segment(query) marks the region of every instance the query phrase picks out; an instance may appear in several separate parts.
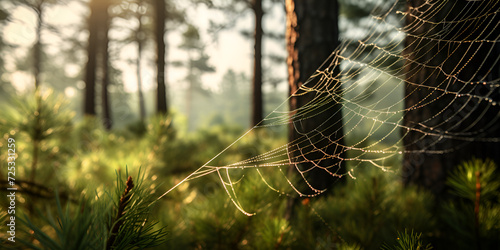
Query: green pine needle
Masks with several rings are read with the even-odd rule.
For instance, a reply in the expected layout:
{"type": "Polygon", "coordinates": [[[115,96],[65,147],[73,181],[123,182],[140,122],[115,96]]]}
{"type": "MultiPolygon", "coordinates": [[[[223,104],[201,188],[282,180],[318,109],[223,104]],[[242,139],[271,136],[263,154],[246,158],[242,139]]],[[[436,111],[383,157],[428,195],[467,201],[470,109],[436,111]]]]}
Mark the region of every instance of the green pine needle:
{"type": "Polygon", "coordinates": [[[382,249],[391,250],[429,250],[434,248],[429,244],[425,245],[424,244],[421,239],[421,233],[415,233],[414,234],[413,229],[409,234],[406,228],[404,233],[398,232],[397,245],[390,247],[386,245],[382,246],[382,249]]]}

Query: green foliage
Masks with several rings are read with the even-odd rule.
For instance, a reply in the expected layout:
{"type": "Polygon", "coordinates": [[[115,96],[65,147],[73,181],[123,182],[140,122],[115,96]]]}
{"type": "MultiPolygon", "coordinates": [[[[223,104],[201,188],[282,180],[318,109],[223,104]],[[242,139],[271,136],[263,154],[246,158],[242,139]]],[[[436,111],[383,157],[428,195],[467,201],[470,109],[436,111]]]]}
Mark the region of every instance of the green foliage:
{"type": "Polygon", "coordinates": [[[244,235],[248,229],[246,225],[250,219],[236,210],[234,206],[225,194],[220,192],[207,199],[203,199],[203,202],[198,202],[188,209],[187,214],[191,221],[192,235],[196,244],[207,249],[233,249],[239,245],[244,235]]]}
{"type": "MultiPolygon", "coordinates": [[[[291,226],[282,216],[286,199],[270,189],[262,180],[259,174],[254,171],[242,171],[242,173],[234,174],[233,187],[227,185],[228,191],[234,188],[235,192],[230,198],[216,177],[203,180],[203,185],[197,181],[193,181],[188,184],[183,184],[178,190],[173,192],[167,204],[171,207],[180,209],[170,211],[168,225],[175,225],[172,231],[173,240],[169,243],[172,248],[234,249],[287,249],[294,246],[298,239],[291,226]],[[248,217],[238,210],[233,202],[240,203],[242,208],[248,212],[258,214],[248,217]]],[[[225,171],[221,169],[221,174],[226,175],[225,171]]]]}
{"type": "Polygon", "coordinates": [[[340,187],[329,197],[314,204],[315,209],[334,230],[348,243],[355,242],[367,249],[377,249],[385,242],[391,242],[397,232],[406,228],[413,228],[417,230],[427,232],[431,231],[435,223],[431,211],[433,204],[433,198],[429,193],[410,187],[405,187],[391,175],[382,174],[377,171],[364,171],[358,179],[348,181],[345,186],[340,187]]]}
{"type": "Polygon", "coordinates": [[[293,232],[291,227],[286,219],[278,217],[274,217],[276,218],[266,219],[262,223],[263,230],[260,232],[261,240],[256,242],[257,249],[284,249],[292,243],[291,240],[293,240],[293,232]]]}
{"type": "Polygon", "coordinates": [[[113,200],[114,202],[118,201],[117,197],[121,197],[118,203],[114,203],[114,210],[113,215],[116,214],[122,204],[125,208],[124,212],[115,218],[112,225],[119,223],[121,224],[117,232],[117,236],[112,245],[112,249],[141,249],[153,247],[162,244],[167,233],[164,228],[157,229],[158,223],[156,219],[151,218],[151,214],[153,207],[156,203],[155,197],[151,195],[153,190],[144,186],[145,175],[139,172],[132,187],[129,185],[132,181],[130,176],[126,184],[121,177],[121,174],[117,174],[117,186],[113,200]],[[127,195],[128,202],[123,205],[123,200],[124,196],[120,194],[128,187],[132,190],[127,195]]]}
{"type": "MultiPolygon", "coordinates": [[[[233,125],[222,125],[199,129],[197,132],[190,133],[181,128],[185,128],[185,123],[176,119],[174,124],[171,117],[157,117],[152,119],[147,127],[145,137],[141,139],[141,147],[150,149],[146,159],[141,163],[146,166],[150,166],[156,170],[163,176],[169,176],[173,174],[188,174],[204,164],[210,159],[223,150],[245,132],[241,127],[233,125]]],[[[223,156],[214,159],[213,163],[217,166],[241,160],[272,149],[281,143],[284,143],[284,138],[270,130],[263,129],[254,133],[247,134],[238,144],[231,147],[225,152],[223,156]]]]}
{"type": "MultiPolygon", "coordinates": [[[[59,189],[62,195],[54,201],[47,197],[27,195],[19,192],[19,211],[15,214],[25,214],[24,225],[19,225],[20,237],[27,247],[45,249],[105,248],[114,227],[118,224],[113,245],[116,250],[137,247],[149,247],[161,243],[165,235],[162,225],[168,225],[171,239],[167,244],[172,248],[247,249],[375,249],[386,243],[388,249],[429,249],[422,242],[429,240],[438,248],[475,248],[479,241],[482,248],[493,248],[499,244],[500,234],[499,175],[492,161],[474,160],[463,164],[450,173],[448,183],[453,199],[434,204],[434,196],[413,187],[404,187],[394,175],[378,171],[358,171],[357,179],[335,184],[331,196],[302,199],[295,208],[293,218],[287,221],[284,217],[289,195],[296,195],[282,173],[276,168],[259,168],[233,169],[227,174],[224,169],[219,169],[221,176],[216,173],[184,183],[157,203],[153,200],[164,187],[172,187],[190,173],[223,150],[222,154],[211,161],[212,166],[224,166],[271,150],[286,143],[281,133],[264,128],[255,130],[245,135],[237,144],[231,145],[244,131],[241,126],[229,125],[209,127],[188,133],[182,120],[171,116],[157,116],[144,123],[121,130],[105,131],[99,120],[89,117],[73,125],[72,114],[64,109],[64,100],[53,95],[44,95],[41,112],[36,116],[37,107],[34,99],[20,99],[1,111],[0,128],[4,141],[11,136],[16,139],[18,178],[29,176],[34,141],[38,139],[40,168],[34,182],[46,193],[59,189]],[[143,166],[149,173],[138,173],[129,194],[124,192],[129,185],[121,175],[121,167],[127,164],[143,166]],[[49,204],[36,214],[28,205],[49,204]],[[234,204],[251,213],[256,212],[256,216],[248,217],[241,213],[234,204]],[[118,171],[117,186],[112,190],[108,185],[118,171]],[[156,179],[165,184],[157,190],[156,179]],[[73,198],[82,194],[83,198],[76,203],[73,198]],[[89,193],[92,185],[98,186],[97,191],[89,193]],[[121,197],[127,197],[127,202],[120,202],[121,197]],[[475,210],[475,204],[479,199],[479,209],[475,210]],[[124,207],[122,215],[118,212],[120,206],[124,207]]],[[[0,152],[0,166],[6,162],[6,152],[0,152]]],[[[398,166],[396,158],[384,164],[398,166]]],[[[0,221],[6,220],[5,211],[0,213],[0,221]]],[[[289,180],[296,184],[304,180],[289,180]]]]}
{"type": "MultiPolygon", "coordinates": [[[[51,91],[46,91],[40,94],[40,106],[38,106],[36,99],[33,95],[27,95],[10,99],[10,104],[2,108],[2,115],[0,115],[0,133],[5,141],[10,137],[16,139],[16,152],[18,152],[16,160],[18,179],[33,182],[45,183],[51,185],[59,185],[62,181],[62,176],[58,174],[70,158],[73,152],[68,134],[72,133],[73,127],[73,123],[72,119],[75,114],[66,108],[67,102],[60,95],[56,95],[51,91]]],[[[5,163],[7,151],[0,153],[0,160],[5,163]]],[[[0,171],[4,171],[7,169],[3,167],[0,171]]]]}
{"type": "MultiPolygon", "coordinates": [[[[74,148],[72,158],[66,165],[64,170],[60,172],[61,176],[65,177],[70,187],[78,190],[82,190],[86,188],[89,182],[100,183],[110,183],[116,170],[127,164],[140,165],[145,163],[145,152],[138,147],[138,140],[133,140],[134,136],[129,133],[109,133],[105,131],[98,119],[91,117],[86,117],[83,121],[76,126],[73,133],[68,137],[72,140],[70,144],[74,148]]],[[[146,168],[150,166],[144,165],[146,168]]]]}
{"type": "Polygon", "coordinates": [[[464,162],[453,171],[451,173],[447,180],[447,184],[452,188],[451,192],[455,195],[472,201],[476,201],[476,189],[479,188],[480,192],[480,199],[489,200],[494,199],[498,194],[500,186],[500,180],[496,174],[495,176],[496,167],[495,163],[491,160],[472,159],[474,160],[464,162]]]}
{"type": "Polygon", "coordinates": [[[25,133],[30,140],[44,140],[56,137],[62,138],[62,134],[68,133],[71,129],[73,113],[65,108],[67,102],[59,95],[54,95],[52,91],[48,90],[40,94],[41,102],[39,108],[35,97],[32,95],[28,95],[17,98],[11,98],[12,105],[8,105],[3,111],[4,112],[0,118],[0,123],[4,129],[15,129],[14,133],[18,132],[25,133]]]}
{"type": "MultiPolygon", "coordinates": [[[[114,194],[108,193],[101,195],[96,194],[91,198],[82,197],[77,206],[67,203],[64,210],[56,192],[56,198],[57,216],[53,215],[49,206],[45,215],[40,212],[43,224],[40,226],[27,216],[21,220],[31,232],[26,232],[27,237],[19,240],[25,245],[33,249],[141,249],[155,246],[163,243],[166,235],[164,228],[157,228],[157,222],[149,217],[155,202],[150,189],[143,186],[145,175],[138,173],[135,183],[127,194],[128,202],[123,204],[123,198],[121,194],[126,187],[121,174],[117,173],[117,183],[114,194]],[[118,208],[122,203],[124,208],[120,216],[116,216],[118,208]],[[109,246],[105,245],[113,234],[114,239],[109,246]],[[114,233],[113,229],[117,223],[121,224],[114,233]]],[[[129,177],[130,183],[133,178],[129,177]]]]}
{"type": "MultiPolygon", "coordinates": [[[[168,243],[175,248],[195,247],[213,249],[241,248],[246,249],[328,249],[332,248],[349,249],[377,249],[385,242],[393,242],[398,231],[412,227],[425,232],[432,232],[435,225],[431,210],[433,203],[431,194],[412,188],[405,189],[396,178],[373,172],[363,173],[370,177],[347,182],[347,186],[339,186],[334,194],[326,198],[317,198],[305,199],[295,208],[293,220],[289,221],[283,218],[288,197],[272,190],[267,184],[287,193],[293,193],[293,190],[286,189],[287,185],[286,181],[278,171],[262,172],[262,176],[254,170],[241,170],[240,174],[236,169],[231,176],[233,186],[227,186],[228,180],[224,178],[228,190],[235,190],[229,197],[217,178],[204,182],[205,186],[201,186],[195,181],[183,185],[174,193],[168,203],[170,207],[179,207],[179,210],[170,215],[169,224],[176,224],[173,230],[173,241],[168,243]],[[240,204],[245,211],[258,213],[251,217],[244,216],[232,202],[240,204]],[[209,189],[202,188],[212,184],[216,185],[209,189]],[[267,185],[263,180],[264,175],[267,185]]],[[[223,178],[226,171],[221,169],[223,178]]]]}
{"type": "Polygon", "coordinates": [[[429,250],[434,248],[429,244],[428,244],[424,246],[424,244],[421,239],[422,234],[420,233],[414,233],[413,230],[410,233],[405,229],[404,233],[398,232],[397,245],[395,245],[391,247],[387,246],[383,246],[382,249],[393,250],[429,250]]]}
{"type": "Polygon", "coordinates": [[[443,203],[441,210],[441,218],[444,225],[443,230],[445,235],[443,244],[451,246],[457,249],[463,249],[480,248],[489,249],[500,246],[500,176],[494,162],[490,160],[472,159],[472,160],[464,162],[451,172],[447,180],[450,189],[450,193],[454,195],[454,199],[443,203]]]}
{"type": "MultiPolygon", "coordinates": [[[[338,248],[340,250],[361,250],[362,248],[358,245],[354,243],[355,244],[351,244],[343,243],[345,244],[341,244],[338,248]]],[[[324,248],[316,248],[319,249],[326,249],[324,248]]]]}
{"type": "Polygon", "coordinates": [[[45,226],[37,226],[28,216],[20,221],[33,232],[26,232],[27,238],[20,238],[19,241],[28,247],[35,249],[58,249],[62,250],[67,249],[98,249],[103,247],[102,241],[107,235],[106,228],[101,222],[106,221],[105,210],[99,210],[96,214],[95,206],[90,199],[83,198],[76,208],[72,208],[68,202],[64,210],[60,200],[56,192],[56,200],[57,214],[56,218],[48,208],[47,213],[43,214],[39,212],[45,226]],[[39,243],[35,243],[30,240],[30,235],[39,243]],[[48,225],[51,230],[46,230],[48,225]]]}

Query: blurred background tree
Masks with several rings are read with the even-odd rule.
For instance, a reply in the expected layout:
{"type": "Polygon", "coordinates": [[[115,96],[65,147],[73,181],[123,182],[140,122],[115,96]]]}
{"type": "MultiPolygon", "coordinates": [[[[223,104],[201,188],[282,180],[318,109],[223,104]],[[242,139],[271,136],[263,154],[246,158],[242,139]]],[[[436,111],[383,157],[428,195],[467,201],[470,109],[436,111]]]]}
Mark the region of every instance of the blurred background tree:
{"type": "MultiPolygon", "coordinates": [[[[211,21],[211,29],[214,34],[221,30],[233,28],[235,26],[237,19],[242,18],[244,11],[251,10],[254,19],[253,34],[246,30],[241,32],[243,36],[253,39],[253,64],[252,83],[251,122],[251,126],[255,126],[263,121],[264,116],[263,79],[263,54],[263,40],[264,36],[282,40],[283,37],[278,30],[268,30],[264,33],[263,26],[263,18],[266,12],[270,12],[275,5],[281,5],[282,2],[275,0],[266,1],[260,0],[236,0],[227,2],[207,0],[196,0],[195,2],[203,3],[211,8],[222,11],[228,17],[226,22],[219,23],[211,21]]],[[[269,58],[276,59],[282,63],[282,58],[271,53],[269,58]]],[[[268,79],[272,84],[273,79],[271,75],[268,79]]]]}
{"type": "Polygon", "coordinates": [[[211,93],[202,86],[201,78],[203,74],[210,73],[215,71],[214,67],[209,64],[209,58],[204,51],[204,46],[197,28],[189,23],[186,30],[182,33],[182,42],[179,46],[179,48],[186,51],[187,55],[187,60],[184,62],[175,62],[177,66],[182,66],[188,69],[185,80],[188,84],[187,85],[185,100],[185,112],[187,119],[187,127],[188,131],[192,131],[200,121],[196,119],[193,110],[199,110],[201,106],[194,106],[194,100],[198,100],[197,104],[203,103],[204,98],[211,94],[211,93]]]}
{"type": "Polygon", "coordinates": [[[155,11],[155,27],[154,31],[156,44],[156,59],[157,73],[156,77],[157,81],[156,108],[156,112],[159,114],[167,114],[168,111],[166,95],[167,95],[166,88],[165,80],[166,76],[165,65],[165,59],[166,55],[165,50],[165,23],[167,19],[167,13],[165,0],[160,0],[158,1],[153,1],[153,7],[155,11]]]}

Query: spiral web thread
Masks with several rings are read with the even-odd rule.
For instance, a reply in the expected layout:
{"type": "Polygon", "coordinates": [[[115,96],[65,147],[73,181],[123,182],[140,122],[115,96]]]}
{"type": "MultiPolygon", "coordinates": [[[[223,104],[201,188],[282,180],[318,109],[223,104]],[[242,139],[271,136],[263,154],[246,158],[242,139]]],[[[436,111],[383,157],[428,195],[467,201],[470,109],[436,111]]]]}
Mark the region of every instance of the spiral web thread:
{"type": "MultiPolygon", "coordinates": [[[[317,70],[310,78],[292,97],[314,92],[315,97],[306,105],[296,110],[280,112],[279,107],[265,118],[260,125],[254,127],[205,164],[163,195],[159,199],[184,182],[210,174],[217,173],[224,188],[236,207],[247,216],[255,212],[247,212],[241,204],[234,186],[240,180],[231,172],[256,171],[263,182],[272,190],[282,195],[307,197],[319,195],[324,191],[316,188],[309,182],[308,172],[315,168],[321,168],[324,173],[340,178],[344,176],[355,178],[354,171],[360,166],[376,167],[384,171],[398,171],[401,166],[402,155],[415,153],[442,154],[454,151],[471,142],[498,143],[500,138],[491,136],[489,131],[498,130],[500,114],[499,104],[500,80],[491,76],[490,72],[499,71],[500,50],[498,32],[500,28],[500,4],[495,1],[469,1],[457,12],[445,12],[456,7],[454,1],[422,1],[422,5],[405,8],[406,1],[399,1],[389,6],[381,6],[374,10],[370,18],[369,30],[363,38],[356,41],[345,39],[323,64],[325,70],[317,70]],[[304,133],[297,139],[268,151],[239,161],[216,163],[229,149],[236,148],[241,140],[257,129],[295,126],[316,116],[330,106],[342,104],[342,121],[328,119],[317,129],[304,133]],[[264,171],[280,171],[279,176],[289,185],[288,189],[279,188],[269,180],[264,171]],[[343,154],[331,154],[324,148],[317,147],[311,140],[319,136],[331,147],[340,148],[343,154]],[[404,122],[404,116],[409,112],[421,112],[427,114],[417,121],[404,122]],[[339,143],[338,133],[329,128],[341,121],[344,144],[339,143]],[[337,159],[336,164],[325,167],[318,163],[326,159],[337,159]],[[287,173],[290,166],[298,173],[298,180],[289,177],[287,173]],[[466,69],[482,68],[483,73],[463,74],[466,69]],[[413,80],[423,70],[427,75],[423,79],[413,80]],[[312,167],[304,169],[298,167],[304,160],[312,167]],[[436,102],[442,103],[441,109],[429,108],[436,102]],[[415,102],[404,102],[411,97],[415,102]],[[331,69],[340,66],[340,72],[331,69]],[[318,157],[311,159],[312,152],[318,157]],[[342,170],[341,163],[348,167],[342,170]],[[416,149],[410,145],[420,145],[416,149]],[[402,145],[406,139],[406,148],[402,145]],[[453,143],[441,143],[446,140],[453,143]]],[[[287,99],[282,105],[289,105],[287,99]]]]}

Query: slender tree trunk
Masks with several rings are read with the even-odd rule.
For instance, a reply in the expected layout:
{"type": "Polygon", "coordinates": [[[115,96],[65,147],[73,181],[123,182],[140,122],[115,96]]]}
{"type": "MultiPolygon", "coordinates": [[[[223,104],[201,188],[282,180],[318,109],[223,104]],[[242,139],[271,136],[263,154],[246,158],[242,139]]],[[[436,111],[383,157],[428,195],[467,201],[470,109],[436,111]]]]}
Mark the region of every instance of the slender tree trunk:
{"type": "Polygon", "coordinates": [[[33,54],[34,62],[34,74],[35,90],[38,90],[40,86],[40,81],[42,53],[42,49],[41,34],[43,21],[43,7],[44,1],[40,1],[36,7],[35,5],[35,10],[37,13],[36,39],[34,46],[34,56],[33,54]]]}
{"type": "Polygon", "coordinates": [[[498,40],[500,35],[500,17],[496,15],[486,15],[484,10],[499,11],[500,2],[494,1],[450,1],[440,5],[431,5],[425,0],[408,1],[406,20],[407,35],[404,50],[406,76],[405,103],[407,111],[404,116],[403,125],[411,129],[402,130],[405,149],[403,171],[403,176],[406,183],[414,183],[425,187],[437,194],[443,194],[448,171],[463,161],[473,157],[490,158],[500,165],[500,143],[490,143],[480,140],[485,138],[500,137],[499,118],[500,108],[477,96],[487,96],[496,102],[500,101],[497,84],[500,76],[500,64],[498,60],[500,53],[500,46],[496,43],[479,41],[498,40]],[[479,42],[462,42],[475,40],[479,42]]]}
{"type": "MultiPolygon", "coordinates": [[[[286,36],[288,56],[287,61],[289,77],[289,88],[291,97],[289,101],[289,105],[292,112],[289,130],[289,142],[290,174],[310,169],[306,176],[307,181],[316,189],[322,190],[330,187],[338,178],[331,175],[339,171],[343,163],[343,140],[341,104],[338,103],[334,96],[328,94],[333,92],[340,93],[340,84],[334,78],[339,72],[338,67],[326,69],[328,62],[319,70],[324,70],[333,79],[329,81],[324,81],[317,85],[320,77],[316,77],[307,83],[307,87],[313,87],[317,91],[310,92],[304,91],[303,86],[309,78],[323,63],[338,45],[338,5],[336,0],[286,0],[287,25],[286,36]],[[318,108],[313,107],[305,108],[312,101],[324,105],[318,108]],[[304,110],[309,112],[304,114],[304,110]]],[[[293,205],[293,199],[288,206],[287,217],[291,216],[293,205]]]]}
{"type": "MultiPolygon", "coordinates": [[[[41,35],[43,21],[43,7],[44,1],[40,1],[33,7],[37,13],[36,40],[33,48],[34,52],[33,59],[34,59],[33,70],[35,90],[36,108],[35,114],[34,128],[32,140],[32,145],[33,147],[32,152],[31,171],[29,179],[30,183],[34,183],[37,171],[39,159],[40,149],[40,145],[42,138],[42,130],[41,117],[42,109],[41,90],[40,85],[41,81],[40,77],[41,73],[42,48],[41,35]]],[[[32,203],[30,203],[26,206],[29,213],[33,213],[34,208],[32,203]]]]}
{"type": "Polygon", "coordinates": [[[42,61],[42,49],[41,34],[43,21],[43,7],[44,1],[39,1],[36,6],[34,6],[37,13],[36,40],[34,46],[34,53],[33,57],[34,59],[33,70],[35,89],[36,108],[34,129],[33,138],[33,156],[31,166],[31,170],[30,181],[33,182],[35,181],[36,172],[38,164],[40,147],[40,143],[42,134],[41,122],[40,117],[42,110],[41,92],[40,85],[41,66],[42,66],[41,59],[42,61]]]}
{"type": "Polygon", "coordinates": [[[186,91],[186,104],[185,102],[186,107],[186,111],[187,123],[188,131],[192,131],[194,129],[193,118],[193,112],[192,112],[194,89],[193,75],[192,71],[193,71],[192,63],[191,59],[189,62],[189,66],[188,71],[189,71],[188,76],[189,81],[188,82],[188,88],[186,91]]]}
{"type": "Polygon", "coordinates": [[[166,5],[165,0],[155,0],[155,30],[157,53],[157,109],[157,113],[162,114],[167,114],[168,111],[166,95],[165,75],[165,43],[164,36],[165,32],[166,12],[166,5]]]}
{"type": "Polygon", "coordinates": [[[143,43],[144,39],[144,33],[142,25],[142,16],[141,14],[138,18],[139,24],[137,32],[137,51],[138,55],[136,61],[136,72],[137,76],[138,94],[139,104],[140,118],[141,122],[144,122],[146,116],[144,98],[142,88],[142,72],[141,67],[143,43]]]}
{"type": "Polygon", "coordinates": [[[102,11],[103,18],[102,22],[101,39],[101,44],[102,52],[101,50],[102,60],[102,93],[101,91],[102,99],[102,110],[103,122],[104,128],[108,130],[111,129],[112,125],[111,109],[110,105],[108,87],[110,83],[109,66],[109,54],[108,50],[109,40],[108,33],[109,29],[110,21],[109,15],[107,10],[110,4],[108,0],[100,0],[103,1],[104,7],[102,11]]]}
{"type": "Polygon", "coordinates": [[[255,15],[254,48],[254,65],[253,80],[252,87],[253,85],[252,114],[252,125],[255,126],[259,124],[263,119],[263,109],[262,86],[262,38],[263,34],[262,23],[262,18],[264,14],[262,7],[262,0],[254,0],[252,7],[255,15]]]}
{"type": "Polygon", "coordinates": [[[84,109],[84,114],[94,116],[96,115],[95,104],[95,93],[96,77],[97,59],[98,37],[98,28],[100,24],[99,21],[99,7],[98,0],[91,0],[90,5],[90,15],[88,19],[88,27],[89,33],[87,53],[87,59],[85,75],[85,86],[84,109]]]}

